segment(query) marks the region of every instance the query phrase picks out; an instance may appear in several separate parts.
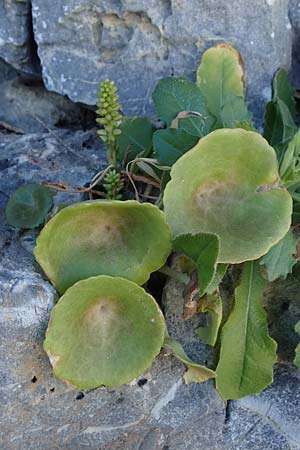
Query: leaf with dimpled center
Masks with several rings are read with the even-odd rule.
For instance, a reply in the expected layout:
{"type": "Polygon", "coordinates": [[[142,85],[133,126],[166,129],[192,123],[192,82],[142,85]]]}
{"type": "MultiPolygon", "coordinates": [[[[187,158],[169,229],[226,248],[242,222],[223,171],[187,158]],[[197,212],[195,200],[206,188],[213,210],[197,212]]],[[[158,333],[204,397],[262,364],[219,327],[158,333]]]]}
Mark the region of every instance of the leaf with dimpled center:
{"type": "Polygon", "coordinates": [[[275,152],[261,136],[257,133],[240,129],[220,129],[201,139],[195,147],[180,158],[174,165],[171,172],[171,180],[166,187],[164,197],[165,213],[174,237],[184,234],[209,233],[216,234],[220,240],[218,262],[227,263],[237,263],[258,258],[263,255],[287,233],[291,223],[292,201],[290,194],[284,189],[278,188],[278,167],[275,152]]]}
{"type": "Polygon", "coordinates": [[[76,282],[91,276],[102,275],[121,276],[142,285],[148,280],[150,273],[160,268],[165,262],[171,250],[171,240],[170,231],[162,213],[158,208],[148,203],[141,204],[135,201],[90,201],[76,204],[63,209],[45,226],[37,240],[37,245],[34,252],[37,260],[58,291],[62,293],[76,282]]]}
{"type": "Polygon", "coordinates": [[[144,289],[125,279],[116,277],[98,276],[78,282],[65,293],[54,308],[52,312],[44,343],[44,348],[50,359],[55,375],[59,378],[81,389],[92,389],[102,385],[116,387],[128,382],[140,375],[149,368],[163,345],[165,326],[164,319],[160,310],[153,297],[146,293],[144,289]]]}

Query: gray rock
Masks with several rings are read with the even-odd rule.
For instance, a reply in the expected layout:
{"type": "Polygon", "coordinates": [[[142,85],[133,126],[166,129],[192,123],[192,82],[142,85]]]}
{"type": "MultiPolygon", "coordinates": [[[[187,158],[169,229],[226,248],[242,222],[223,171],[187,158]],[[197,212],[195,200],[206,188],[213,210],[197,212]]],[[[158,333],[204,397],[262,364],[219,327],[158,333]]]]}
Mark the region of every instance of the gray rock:
{"type": "Polygon", "coordinates": [[[26,72],[33,73],[39,73],[40,69],[39,62],[36,53],[35,44],[33,39],[31,13],[31,4],[30,0],[2,0],[0,3],[0,57],[13,66],[26,72]]]}
{"type": "Polygon", "coordinates": [[[73,127],[79,129],[83,126],[92,122],[94,118],[93,112],[88,110],[77,104],[73,104],[70,100],[63,96],[47,91],[41,81],[35,78],[30,77],[18,76],[0,83],[0,124],[10,129],[16,130],[20,133],[44,133],[56,127],[65,128],[69,128],[73,127]]]}
{"type": "Polygon", "coordinates": [[[244,398],[236,402],[230,402],[227,417],[227,423],[224,432],[225,439],[227,443],[226,449],[235,450],[300,450],[300,374],[299,370],[282,366],[276,368],[274,383],[263,392],[261,394],[244,398]]]}
{"type": "Polygon", "coordinates": [[[91,105],[95,104],[98,82],[108,77],[115,80],[119,88],[124,109],[127,114],[144,114],[150,111],[151,93],[158,79],[163,76],[181,74],[194,77],[201,55],[206,48],[220,41],[228,41],[240,50],[245,60],[249,85],[249,95],[256,114],[261,115],[262,106],[271,96],[270,85],[273,74],[281,66],[289,67],[291,60],[291,27],[288,17],[288,0],[275,1],[271,0],[255,0],[250,5],[244,0],[227,1],[195,0],[164,0],[154,1],[130,0],[96,2],[92,0],[71,0],[66,4],[60,0],[32,0],[32,8],[35,39],[37,43],[43,71],[43,78],[48,89],[67,95],[74,101],[80,101],[91,105]]]}
{"type": "MultiPolygon", "coordinates": [[[[212,383],[185,385],[181,379],[185,367],[163,351],[150,370],[137,380],[118,389],[100,388],[92,391],[80,392],[67,386],[54,377],[47,357],[41,347],[51,308],[55,299],[55,292],[44,278],[33,259],[32,252],[36,231],[19,232],[4,225],[3,202],[0,212],[0,233],[5,239],[0,248],[0,347],[0,419],[1,423],[0,440],[1,450],[35,450],[39,448],[45,450],[81,450],[85,448],[92,450],[196,450],[210,450],[221,443],[224,418],[224,405],[212,383]]],[[[46,177],[50,180],[64,179],[79,184],[88,182],[94,173],[92,168],[85,166],[84,160],[100,169],[103,156],[95,142],[94,133],[60,131],[52,134],[16,137],[11,135],[0,136],[0,155],[9,161],[0,176],[0,190],[8,196],[21,181],[39,181],[46,177]]]]}

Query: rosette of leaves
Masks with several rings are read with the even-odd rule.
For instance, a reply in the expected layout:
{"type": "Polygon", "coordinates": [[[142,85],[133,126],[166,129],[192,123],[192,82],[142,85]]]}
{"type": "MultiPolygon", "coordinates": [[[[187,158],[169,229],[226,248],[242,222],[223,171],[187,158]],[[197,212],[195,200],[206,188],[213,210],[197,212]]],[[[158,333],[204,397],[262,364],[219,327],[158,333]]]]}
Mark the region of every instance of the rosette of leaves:
{"type": "Polygon", "coordinates": [[[159,269],[165,262],[171,250],[171,234],[162,212],[155,206],[149,203],[139,203],[133,200],[125,201],[102,201],[98,200],[79,203],[65,208],[53,217],[44,228],[37,239],[37,245],[34,252],[36,259],[59,293],[64,293],[66,289],[79,280],[98,275],[120,276],[133,281],[140,285],[145,283],[152,272],[159,269]]]}
{"type": "Polygon", "coordinates": [[[92,389],[102,385],[110,387],[116,387],[128,382],[141,374],[149,368],[163,345],[165,330],[164,318],[154,298],[142,288],[134,283],[123,278],[104,276],[97,276],[80,281],[66,291],[52,311],[50,322],[46,334],[44,346],[53,367],[54,372],[57,377],[80,389],[92,389]]]}
{"type": "Polygon", "coordinates": [[[164,201],[166,217],[175,237],[184,234],[210,233],[219,236],[219,251],[217,263],[239,263],[244,261],[257,259],[263,255],[287,233],[291,224],[292,202],[290,194],[280,186],[276,153],[258,133],[239,129],[222,129],[213,132],[200,140],[198,144],[175,163],[171,172],[171,180],[166,187],[164,201]]]}

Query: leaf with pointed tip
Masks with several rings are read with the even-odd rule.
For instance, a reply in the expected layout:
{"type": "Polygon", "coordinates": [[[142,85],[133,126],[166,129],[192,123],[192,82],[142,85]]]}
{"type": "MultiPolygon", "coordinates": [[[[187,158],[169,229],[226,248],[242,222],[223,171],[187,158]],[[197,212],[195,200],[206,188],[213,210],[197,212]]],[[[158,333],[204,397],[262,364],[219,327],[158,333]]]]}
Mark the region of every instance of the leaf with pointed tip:
{"type": "Polygon", "coordinates": [[[96,200],[78,203],[63,209],[50,220],[39,235],[34,253],[37,260],[58,291],[62,293],[76,282],[89,277],[99,275],[121,276],[142,285],[146,282],[152,272],[159,269],[165,262],[171,250],[171,238],[170,231],[163,214],[157,207],[149,203],[141,203],[132,200],[124,201],[100,201],[96,200]]]}
{"type": "Polygon", "coordinates": [[[277,72],[274,77],[273,86],[273,100],[277,100],[278,98],[284,102],[288,108],[293,119],[295,119],[296,114],[296,110],[294,96],[295,92],[290,83],[286,70],[281,67],[277,72]]]}
{"type": "Polygon", "coordinates": [[[57,303],[52,312],[44,343],[44,348],[48,355],[56,376],[80,389],[92,389],[102,385],[113,387],[117,387],[130,381],[141,374],[150,367],[154,359],[159,353],[164,341],[165,324],[163,316],[154,298],[143,289],[134,283],[123,278],[103,276],[99,276],[80,281],[67,290],[57,303]]]}
{"type": "Polygon", "coordinates": [[[300,240],[300,238],[296,236],[291,228],[288,232],[276,245],[272,247],[266,255],[264,255],[260,262],[265,267],[270,283],[278,278],[286,279],[287,275],[292,272],[293,267],[297,263],[297,259],[295,257],[297,244],[300,240]]]}
{"type": "Polygon", "coordinates": [[[282,161],[286,148],[290,141],[293,137],[297,129],[292,116],[288,108],[284,102],[279,98],[276,99],[278,100],[267,103],[264,116],[264,130],[263,135],[271,145],[275,148],[277,156],[279,163],[282,161]]]}
{"type": "Polygon", "coordinates": [[[213,278],[211,282],[207,288],[207,293],[210,294],[211,294],[218,289],[219,285],[223,279],[227,270],[228,266],[228,264],[217,264],[215,273],[213,278]]]}
{"type": "Polygon", "coordinates": [[[197,85],[185,77],[167,77],[159,81],[152,95],[154,104],[158,117],[164,121],[169,127],[174,119],[181,111],[194,111],[200,113],[203,118],[210,118],[210,114],[208,112],[206,99],[205,97],[197,85]]]}
{"type": "Polygon", "coordinates": [[[199,308],[199,312],[208,313],[210,318],[210,322],[208,326],[204,327],[198,327],[195,331],[196,335],[205,343],[209,345],[214,346],[217,340],[219,330],[222,320],[222,301],[219,292],[215,291],[215,293],[207,294],[202,298],[200,300],[199,308]]]}
{"type": "Polygon", "coordinates": [[[231,44],[222,43],[208,49],[203,55],[197,73],[197,83],[201,90],[205,94],[208,104],[208,108],[210,112],[216,119],[215,129],[223,127],[234,117],[234,121],[243,121],[247,110],[244,100],[245,87],[244,82],[244,66],[240,54],[231,44]],[[242,116],[239,118],[238,110],[233,111],[233,104],[238,104],[242,116]]]}
{"type": "Polygon", "coordinates": [[[262,305],[263,291],[267,282],[261,276],[258,263],[252,261],[244,264],[241,281],[235,292],[235,302],[233,311],[222,329],[220,359],[216,370],[217,376],[217,388],[223,399],[237,399],[247,395],[258,393],[273,381],[273,365],[276,360],[276,342],[269,336],[266,315],[262,305]]]}
{"type": "Polygon", "coordinates": [[[134,160],[137,156],[141,156],[145,157],[148,156],[152,149],[152,136],[155,129],[149,119],[141,117],[124,117],[120,126],[121,134],[117,137],[118,151],[118,160],[122,161],[126,157],[127,162],[134,160]]]}
{"type": "MultiPolygon", "coordinates": [[[[296,348],[295,352],[295,356],[294,363],[296,367],[300,368],[300,343],[299,343],[296,348]]],[[[300,320],[295,326],[295,330],[299,335],[300,337],[300,320]]]]}
{"type": "Polygon", "coordinates": [[[164,203],[166,219],[172,230],[174,238],[182,234],[192,234],[203,233],[216,234],[220,240],[219,263],[238,263],[248,260],[257,259],[262,256],[285,235],[290,227],[292,210],[292,199],[287,190],[281,188],[279,184],[278,165],[274,150],[258,133],[241,129],[222,129],[217,130],[202,138],[196,146],[176,161],[171,170],[171,181],[167,184],[164,194],[164,203]]]}
{"type": "Polygon", "coordinates": [[[174,239],[173,244],[176,251],[184,254],[192,259],[196,264],[199,280],[200,296],[204,295],[215,274],[219,248],[219,240],[217,236],[213,234],[199,233],[194,235],[190,234],[180,235],[174,239]]]}
{"type": "Polygon", "coordinates": [[[180,129],[172,128],[166,128],[168,129],[160,130],[156,131],[153,136],[153,146],[157,159],[160,164],[171,166],[185,153],[196,145],[199,139],[198,137],[190,135],[185,131],[180,129]]]}
{"type": "Polygon", "coordinates": [[[34,228],[44,223],[46,217],[52,206],[54,193],[47,187],[37,184],[27,184],[19,187],[10,198],[6,206],[6,217],[9,225],[19,228],[34,228]]]}
{"type": "Polygon", "coordinates": [[[200,383],[216,377],[215,372],[207,367],[194,362],[187,356],[181,344],[168,336],[166,336],[164,342],[164,347],[171,351],[177,359],[178,359],[186,365],[187,370],[183,376],[186,384],[194,382],[198,382],[200,383]]]}

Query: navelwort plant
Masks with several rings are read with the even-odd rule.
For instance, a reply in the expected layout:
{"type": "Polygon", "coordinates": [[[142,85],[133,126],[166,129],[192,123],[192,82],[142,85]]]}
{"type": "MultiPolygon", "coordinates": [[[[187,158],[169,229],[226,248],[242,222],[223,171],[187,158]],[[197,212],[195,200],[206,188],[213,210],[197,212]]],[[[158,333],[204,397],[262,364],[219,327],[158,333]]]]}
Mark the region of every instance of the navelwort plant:
{"type": "MultiPolygon", "coordinates": [[[[164,128],[156,130],[148,119],[122,117],[114,84],[108,80],[101,84],[98,108],[98,122],[104,127],[98,133],[107,147],[109,167],[98,179],[107,200],[94,199],[63,208],[48,221],[37,239],[35,257],[61,296],[52,313],[44,344],[56,376],[81,389],[121,385],[140,375],[148,368],[164,346],[187,366],[184,378],[186,382],[202,382],[213,378],[223,399],[235,399],[261,391],[272,382],[273,366],[276,361],[276,342],[269,336],[265,310],[262,305],[263,293],[267,283],[286,276],[299,268],[300,246],[299,230],[300,218],[300,132],[295,125],[296,109],[291,86],[284,70],[279,70],[274,78],[273,97],[266,108],[263,138],[254,127],[245,98],[245,75],[241,55],[231,45],[223,43],[209,49],[203,55],[195,83],[183,77],[172,77],[161,79],[153,92],[153,101],[158,117],[166,124],[164,128]],[[169,336],[160,306],[147,290],[147,279],[157,270],[181,280],[190,295],[183,298],[184,313],[186,321],[195,314],[208,313],[210,320],[209,326],[199,328],[194,332],[206,344],[215,347],[216,365],[210,368],[193,362],[185,353],[183,347],[169,336]],[[235,290],[232,309],[225,309],[219,286],[228,269],[236,266],[240,274],[235,290]],[[124,184],[130,179],[136,200],[122,201],[124,184]],[[182,272],[177,272],[166,264],[171,251],[178,255],[182,272]],[[157,204],[138,202],[141,195],[157,204]],[[146,184],[145,191],[136,186],[140,182],[146,184]]],[[[29,185],[18,189],[7,205],[7,219],[10,224],[20,227],[32,227],[40,225],[51,207],[52,195],[45,187],[29,185]]],[[[299,343],[295,355],[295,365],[299,366],[299,343]]],[[[300,321],[294,329],[300,333],[300,321]]]]}

